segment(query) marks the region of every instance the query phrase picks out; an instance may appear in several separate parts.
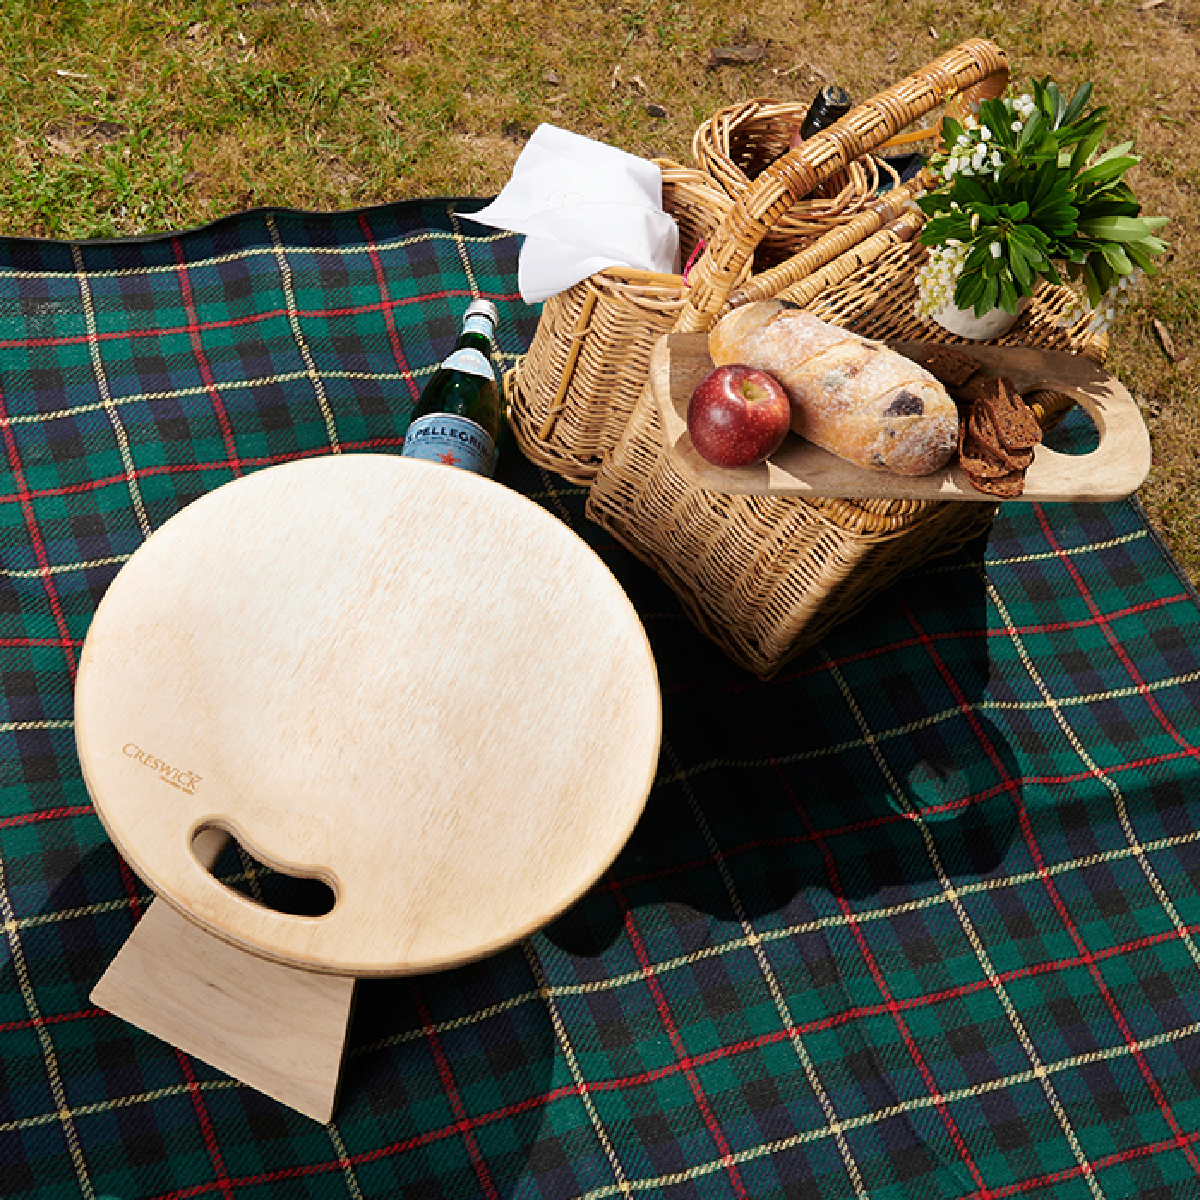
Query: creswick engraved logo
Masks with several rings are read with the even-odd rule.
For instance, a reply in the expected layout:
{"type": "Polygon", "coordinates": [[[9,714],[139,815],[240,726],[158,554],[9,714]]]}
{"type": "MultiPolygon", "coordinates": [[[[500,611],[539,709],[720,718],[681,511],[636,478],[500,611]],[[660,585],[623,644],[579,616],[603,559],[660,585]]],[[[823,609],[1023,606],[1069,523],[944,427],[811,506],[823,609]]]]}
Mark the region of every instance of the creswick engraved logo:
{"type": "Polygon", "coordinates": [[[194,795],[196,786],[203,778],[193,772],[181,770],[148,753],[130,741],[122,747],[124,755],[137,761],[144,766],[158,773],[161,780],[190,795],[194,795]]]}

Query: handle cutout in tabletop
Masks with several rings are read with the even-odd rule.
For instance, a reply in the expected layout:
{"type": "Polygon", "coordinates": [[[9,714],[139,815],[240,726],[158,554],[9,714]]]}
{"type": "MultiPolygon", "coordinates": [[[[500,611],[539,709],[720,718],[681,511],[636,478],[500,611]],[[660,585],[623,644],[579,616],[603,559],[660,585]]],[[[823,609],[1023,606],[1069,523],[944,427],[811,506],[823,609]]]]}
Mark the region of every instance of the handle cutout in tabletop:
{"type": "Polygon", "coordinates": [[[1082,456],[1094,452],[1100,444],[1100,432],[1091,416],[1082,405],[1076,404],[1066,411],[1062,418],[1044,432],[1042,442],[1045,447],[1057,453],[1068,456],[1082,456]]]}
{"type": "Polygon", "coordinates": [[[336,882],[317,871],[305,874],[285,871],[254,853],[232,828],[210,823],[199,827],[193,836],[192,849],[198,860],[220,883],[260,906],[282,914],[305,917],[327,916],[337,904],[336,882]],[[217,841],[219,834],[229,839],[215,856],[206,853],[217,841]],[[206,858],[212,859],[210,866],[206,858]]]}

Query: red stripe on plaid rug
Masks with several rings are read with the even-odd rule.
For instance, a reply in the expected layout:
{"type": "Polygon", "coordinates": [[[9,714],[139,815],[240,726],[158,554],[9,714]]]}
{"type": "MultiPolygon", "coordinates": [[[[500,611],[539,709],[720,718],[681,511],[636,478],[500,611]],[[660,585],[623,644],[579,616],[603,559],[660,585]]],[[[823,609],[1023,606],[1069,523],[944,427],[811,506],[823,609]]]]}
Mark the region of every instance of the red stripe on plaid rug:
{"type": "MultiPolygon", "coordinates": [[[[860,922],[846,898],[835,859],[822,834],[814,825],[804,805],[799,802],[786,775],[747,707],[743,706],[747,721],[767,756],[768,761],[775,771],[778,783],[824,861],[831,896],[840,908],[861,956],[913,1062],[950,1139],[985,1200],[991,1194],[963,1136],[948,1107],[941,1098],[941,1090],[912,1033],[900,1015],[901,1010],[891,993],[883,973],[864,936],[860,922]]],[[[740,689],[736,694],[741,702],[740,689]]]]}
{"type": "MultiPolygon", "coordinates": [[[[0,350],[58,347],[113,340],[128,341],[145,337],[161,337],[243,327],[289,315],[289,310],[285,307],[260,312],[248,316],[165,327],[148,327],[115,332],[98,332],[90,339],[86,334],[51,338],[0,339],[0,350]]],[[[309,310],[296,308],[296,317],[322,319],[365,315],[373,312],[392,311],[412,305],[425,305],[431,299],[476,298],[477,293],[468,288],[428,292],[420,297],[404,298],[369,304],[309,310]]],[[[477,296],[510,303],[517,297],[516,293],[479,292],[477,296]]]]}
{"type": "Polygon", "coordinates": [[[1192,756],[1200,759],[1200,750],[1186,741],[1178,732],[1154,699],[1139,671],[1109,625],[1110,618],[1101,612],[1077,567],[1063,550],[1046,518],[1044,505],[1034,504],[1034,511],[1048,543],[1063,564],[1116,656],[1123,666],[1162,729],[1183,749],[1192,756]]]}
{"type": "MultiPolygon", "coordinates": [[[[928,654],[954,696],[994,768],[1009,790],[1022,836],[1046,892],[1065,930],[1087,967],[1097,989],[1132,1054],[1134,1060],[1164,1120],[1179,1139],[1183,1132],[1163,1091],[1140,1050],[1137,1041],[1116,999],[1096,964],[1096,957],[1087,947],[1047,867],[1039,846],[1018,784],[1008,774],[1002,758],[983,729],[973,708],[959,687],[950,669],[936,652],[931,641],[926,645],[928,654]]],[[[1189,1146],[1181,1146],[1195,1173],[1200,1177],[1200,1161],[1189,1146]]],[[[901,602],[903,614],[920,636],[924,633],[914,614],[901,602]]]]}
{"type": "MultiPolygon", "coordinates": [[[[0,504],[22,502],[26,496],[31,499],[82,494],[118,484],[127,484],[131,476],[124,473],[61,488],[42,489],[13,496],[0,496],[0,504]]],[[[200,463],[161,464],[135,469],[132,478],[141,479],[159,475],[172,475],[225,470],[229,464],[224,461],[210,461],[200,463]]],[[[327,446],[295,451],[272,457],[262,456],[238,459],[241,465],[251,469],[320,456],[332,453],[327,446]]],[[[399,448],[404,443],[401,437],[386,437],[341,444],[343,452],[359,452],[399,448]]],[[[0,418],[0,427],[5,424],[0,418]]]]}
{"type": "Polygon", "coordinates": [[[722,1163],[738,1196],[748,1198],[749,1194],[733,1159],[729,1145],[692,1068],[686,1062],[689,1058],[658,980],[644,942],[633,920],[632,912],[623,895],[618,892],[618,898],[625,911],[624,926],[664,1028],[690,1087],[700,1112],[717,1148],[722,1163]]]}
{"type": "Polygon", "coordinates": [[[446,1092],[456,1119],[450,1130],[461,1135],[477,1177],[486,1195],[495,1200],[499,1200],[499,1195],[487,1167],[486,1161],[473,1134],[473,1124],[467,1113],[451,1068],[434,1029],[432,1020],[419,989],[415,983],[409,986],[422,1024],[425,1038],[434,1059],[437,1071],[446,1092]]]}
{"type": "Polygon", "coordinates": [[[378,253],[377,245],[365,216],[360,213],[358,222],[366,243],[380,293],[387,330],[394,360],[408,384],[411,398],[416,402],[419,394],[401,346],[386,285],[386,280],[378,253]]]}
{"type": "Polygon", "coordinates": [[[22,507],[26,526],[39,565],[46,594],[60,637],[57,642],[62,648],[70,677],[74,683],[77,667],[73,640],[70,635],[61,602],[54,584],[44,542],[30,502],[31,498],[15,439],[7,419],[7,408],[3,392],[0,392],[0,420],[3,424],[3,433],[5,448],[17,493],[16,498],[22,507]]]}
{"type": "Polygon", "coordinates": [[[177,275],[186,312],[191,326],[190,337],[195,359],[218,421],[229,459],[229,464],[235,476],[240,476],[241,470],[232,429],[227,412],[221,398],[199,335],[196,309],[190,279],[182,245],[178,238],[172,238],[171,243],[173,255],[178,266],[177,275]]]}

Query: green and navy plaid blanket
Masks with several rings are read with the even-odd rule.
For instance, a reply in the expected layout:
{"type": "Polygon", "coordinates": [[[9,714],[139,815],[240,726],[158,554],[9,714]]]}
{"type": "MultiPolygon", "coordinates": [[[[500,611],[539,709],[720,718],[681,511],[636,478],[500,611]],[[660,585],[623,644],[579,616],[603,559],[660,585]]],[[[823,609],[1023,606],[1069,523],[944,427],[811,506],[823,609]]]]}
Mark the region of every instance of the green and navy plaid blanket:
{"type": "Polygon", "coordinates": [[[136,1199],[666,1197],[1177,1200],[1200,1190],[1200,607],[1136,506],[1004,506],[985,545],[921,566],[768,684],[739,671],[690,626],[667,587],[583,517],[584,492],[532,467],[508,443],[497,474],[576,529],[611,566],[642,614],[661,670],[665,722],[662,761],[643,822],[601,883],[555,924],[495,958],[439,975],[362,983],[336,1122],[323,1128],[93,1007],[88,994],[152,897],[108,843],[80,779],[72,732],[72,682],[87,625],[106,586],[148,533],[201,493],[264,465],[327,452],[397,451],[421,384],[451,345],[470,296],[496,301],[505,366],[527,346],[538,316],[515,296],[517,240],[463,220],[479,202],[432,201],[331,216],[254,211],[175,237],[115,244],[0,241],[0,740],[0,1195],[136,1199]]]}

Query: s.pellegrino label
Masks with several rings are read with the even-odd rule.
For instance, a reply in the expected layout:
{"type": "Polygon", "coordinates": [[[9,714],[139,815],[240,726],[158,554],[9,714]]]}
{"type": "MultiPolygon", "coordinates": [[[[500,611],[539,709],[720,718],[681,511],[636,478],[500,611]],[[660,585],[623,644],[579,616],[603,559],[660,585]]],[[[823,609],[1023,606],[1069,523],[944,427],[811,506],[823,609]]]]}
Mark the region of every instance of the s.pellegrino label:
{"type": "Polygon", "coordinates": [[[495,374],[491,364],[483,353],[477,349],[468,347],[456,350],[440,365],[442,369],[448,371],[458,370],[495,381],[495,374]]]}
{"type": "Polygon", "coordinates": [[[493,334],[497,320],[495,305],[483,298],[472,302],[464,316],[462,330],[449,356],[442,361],[418,397],[401,455],[452,466],[490,477],[495,466],[496,442],[501,426],[501,405],[497,374],[493,364],[493,334]]]}
{"type": "MultiPolygon", "coordinates": [[[[410,426],[405,438],[403,456],[435,462],[468,470],[486,476],[491,476],[495,455],[495,444],[488,432],[475,422],[465,417],[442,412],[429,414],[416,419],[410,426]]],[[[488,364],[482,355],[478,355],[486,368],[488,364]]],[[[467,350],[458,353],[479,353],[467,350]]]]}

